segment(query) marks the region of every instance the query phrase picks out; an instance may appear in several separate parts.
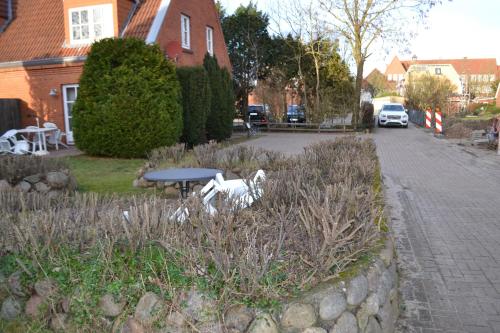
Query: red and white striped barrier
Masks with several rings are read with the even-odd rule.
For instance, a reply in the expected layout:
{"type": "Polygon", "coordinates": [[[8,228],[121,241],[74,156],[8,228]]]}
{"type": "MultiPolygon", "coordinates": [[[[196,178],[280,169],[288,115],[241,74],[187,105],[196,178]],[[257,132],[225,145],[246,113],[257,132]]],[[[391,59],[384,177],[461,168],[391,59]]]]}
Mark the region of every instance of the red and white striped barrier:
{"type": "Polygon", "coordinates": [[[432,114],[431,109],[427,109],[425,112],[425,126],[428,130],[429,129],[432,127],[432,114]]]}
{"type": "Polygon", "coordinates": [[[443,133],[442,120],[442,112],[435,112],[436,128],[436,134],[441,134],[443,133]]]}

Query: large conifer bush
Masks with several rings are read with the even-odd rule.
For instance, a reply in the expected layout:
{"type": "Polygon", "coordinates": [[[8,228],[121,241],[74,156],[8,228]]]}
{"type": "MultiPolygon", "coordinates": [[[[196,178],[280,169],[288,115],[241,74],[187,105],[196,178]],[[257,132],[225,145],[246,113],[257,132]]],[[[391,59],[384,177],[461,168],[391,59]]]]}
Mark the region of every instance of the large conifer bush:
{"type": "Polygon", "coordinates": [[[231,137],[232,133],[233,120],[235,115],[235,100],[231,77],[227,69],[220,67],[216,58],[207,54],[204,60],[204,65],[209,77],[211,92],[211,103],[206,126],[208,139],[220,141],[231,137]]]}
{"type": "Polygon", "coordinates": [[[197,145],[206,142],[206,123],[211,104],[211,92],[210,85],[207,73],[203,66],[197,67],[182,67],[177,69],[177,73],[181,87],[182,93],[183,119],[184,124],[183,129],[182,141],[191,146],[197,145]]]}
{"type": "Polygon", "coordinates": [[[177,142],[182,132],[182,112],[180,102],[180,88],[174,64],[168,61],[157,45],[146,45],[144,41],[137,39],[105,39],[93,44],[81,77],[79,95],[73,109],[73,129],[76,144],[78,148],[91,155],[131,158],[144,156],[151,150],[158,147],[171,145],[177,142]]]}

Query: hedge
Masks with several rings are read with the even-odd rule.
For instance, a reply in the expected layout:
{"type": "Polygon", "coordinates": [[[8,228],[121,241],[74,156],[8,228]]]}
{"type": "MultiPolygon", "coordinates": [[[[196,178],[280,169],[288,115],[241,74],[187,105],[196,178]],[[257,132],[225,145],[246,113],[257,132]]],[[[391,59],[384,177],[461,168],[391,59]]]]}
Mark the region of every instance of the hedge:
{"type": "Polygon", "coordinates": [[[177,142],[182,132],[182,112],[180,102],[180,88],[174,64],[167,60],[157,45],[146,45],[141,39],[104,39],[93,44],[84,67],[80,82],[79,95],[73,109],[73,129],[76,144],[78,148],[91,155],[131,158],[144,156],[151,150],[158,147],[171,145],[177,142]]]}
{"type": "Polygon", "coordinates": [[[231,77],[227,69],[220,67],[216,58],[206,54],[204,61],[204,66],[208,73],[211,91],[211,105],[206,124],[208,139],[220,141],[231,137],[232,133],[232,129],[235,112],[235,100],[231,77]]]}
{"type": "Polygon", "coordinates": [[[208,76],[206,70],[201,67],[184,67],[176,69],[182,92],[183,118],[184,125],[183,130],[182,141],[191,146],[197,145],[206,142],[206,125],[207,117],[211,103],[211,91],[208,76]]]}

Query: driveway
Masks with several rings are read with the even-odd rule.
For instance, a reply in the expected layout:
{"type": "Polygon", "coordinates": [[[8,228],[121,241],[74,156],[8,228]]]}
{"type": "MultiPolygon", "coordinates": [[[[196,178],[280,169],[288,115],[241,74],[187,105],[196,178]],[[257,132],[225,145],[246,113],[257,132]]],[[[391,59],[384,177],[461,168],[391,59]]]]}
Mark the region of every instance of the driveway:
{"type": "Polygon", "coordinates": [[[474,153],[436,138],[420,129],[377,129],[374,135],[387,189],[387,200],[390,206],[397,247],[399,267],[402,274],[401,284],[403,315],[400,325],[400,332],[500,332],[500,157],[493,154],[479,158],[474,153]]]}
{"type": "MultiPolygon", "coordinates": [[[[399,332],[500,332],[500,157],[493,154],[476,156],[474,152],[433,137],[427,133],[410,125],[410,129],[377,129],[373,137],[376,142],[387,192],[386,200],[389,206],[396,242],[399,269],[401,274],[402,316],[399,325],[399,332]]],[[[305,146],[318,141],[332,139],[339,135],[321,134],[272,133],[246,143],[258,147],[280,151],[290,154],[300,153],[305,146]]]]}

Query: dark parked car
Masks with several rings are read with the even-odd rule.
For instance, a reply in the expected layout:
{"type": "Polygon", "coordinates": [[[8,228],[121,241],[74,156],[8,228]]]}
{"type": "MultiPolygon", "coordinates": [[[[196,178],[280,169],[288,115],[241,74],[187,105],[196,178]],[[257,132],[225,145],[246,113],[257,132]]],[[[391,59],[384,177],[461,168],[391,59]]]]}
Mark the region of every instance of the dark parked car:
{"type": "Polygon", "coordinates": [[[252,124],[259,126],[267,126],[268,124],[268,118],[266,115],[266,111],[264,105],[249,105],[248,110],[248,121],[252,124]]]}
{"type": "Polygon", "coordinates": [[[290,105],[289,107],[288,105],[287,116],[287,122],[290,123],[305,123],[306,121],[305,113],[305,109],[303,106],[295,105],[290,105]]]}

